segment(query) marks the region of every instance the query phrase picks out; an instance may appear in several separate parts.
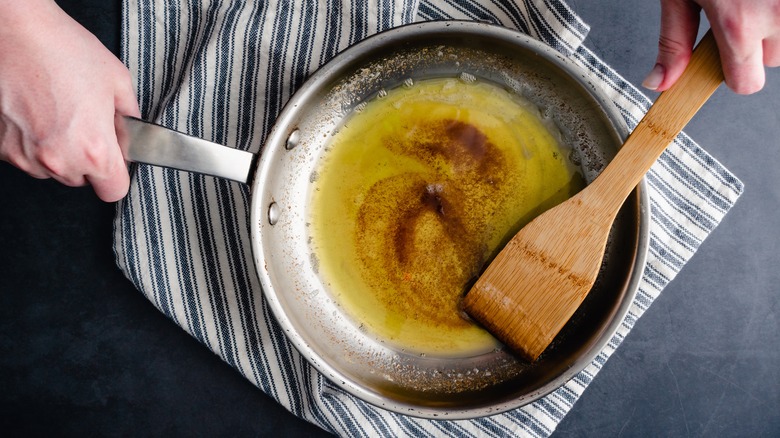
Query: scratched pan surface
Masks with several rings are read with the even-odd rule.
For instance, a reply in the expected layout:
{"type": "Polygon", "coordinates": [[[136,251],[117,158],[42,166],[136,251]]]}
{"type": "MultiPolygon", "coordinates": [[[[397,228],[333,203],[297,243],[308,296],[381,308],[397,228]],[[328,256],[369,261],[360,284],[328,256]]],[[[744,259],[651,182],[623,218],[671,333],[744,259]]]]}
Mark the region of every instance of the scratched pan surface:
{"type": "Polygon", "coordinates": [[[459,419],[490,415],[527,404],[553,391],[588,365],[616,331],[636,293],[647,250],[649,210],[643,185],[629,198],[615,223],[600,277],[587,299],[545,353],[534,363],[524,362],[501,348],[471,357],[439,357],[414,353],[395,348],[365,332],[340,308],[327,284],[318,275],[318,264],[311,247],[310,205],[313,183],[330,137],[346,116],[358,105],[387,90],[412,81],[436,77],[460,77],[463,73],[498,84],[535,102],[544,117],[550,118],[574,151],[571,159],[580,164],[586,179],[591,180],[613,156],[627,133],[619,114],[583,73],[551,48],[507,29],[471,22],[434,22],[409,25],[374,36],[344,51],[313,75],[287,104],[264,146],[252,185],[252,227],[255,261],[267,301],[285,334],[303,356],[327,378],[325,385],[340,388],[370,403],[397,412],[426,418],[459,419]]]}

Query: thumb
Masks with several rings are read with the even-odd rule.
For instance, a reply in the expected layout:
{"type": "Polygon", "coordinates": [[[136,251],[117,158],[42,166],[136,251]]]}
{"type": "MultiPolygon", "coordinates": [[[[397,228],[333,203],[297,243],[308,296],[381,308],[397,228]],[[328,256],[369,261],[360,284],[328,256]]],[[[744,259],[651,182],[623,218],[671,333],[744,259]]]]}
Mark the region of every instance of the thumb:
{"type": "Polygon", "coordinates": [[[645,88],[655,91],[664,91],[673,85],[681,75],[689,62],[698,31],[701,8],[691,0],[661,0],[661,26],[656,64],[642,84],[645,88]]]}

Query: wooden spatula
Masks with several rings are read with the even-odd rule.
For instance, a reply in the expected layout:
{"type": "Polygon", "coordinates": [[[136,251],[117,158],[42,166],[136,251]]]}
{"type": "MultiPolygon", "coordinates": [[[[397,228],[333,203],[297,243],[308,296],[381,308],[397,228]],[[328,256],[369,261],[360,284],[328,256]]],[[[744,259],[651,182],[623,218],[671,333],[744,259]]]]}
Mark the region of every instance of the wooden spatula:
{"type": "Polygon", "coordinates": [[[612,161],[594,181],[574,197],[539,216],[517,233],[491,263],[464,298],[463,304],[467,313],[507,346],[523,357],[534,360],[545,350],[585,298],[595,281],[601,265],[610,228],[624,201],[665,149],[723,81],[723,76],[717,47],[710,30],[696,47],[686,71],[672,88],[660,95],[612,161]]]}

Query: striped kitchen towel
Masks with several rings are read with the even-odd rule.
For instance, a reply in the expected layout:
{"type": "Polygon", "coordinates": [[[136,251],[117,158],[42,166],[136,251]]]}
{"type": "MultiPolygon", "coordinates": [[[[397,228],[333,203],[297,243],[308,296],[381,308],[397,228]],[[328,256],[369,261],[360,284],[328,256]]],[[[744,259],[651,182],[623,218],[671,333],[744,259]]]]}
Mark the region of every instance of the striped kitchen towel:
{"type": "MultiPolygon", "coordinates": [[[[587,368],[562,387],[534,403],[508,412],[476,420],[433,421],[399,415],[364,403],[330,384],[290,345],[265,304],[253,264],[248,223],[248,187],[225,180],[144,165],[133,165],[131,192],[118,206],[115,224],[115,252],[121,270],[156,307],[256,385],[296,415],[342,436],[548,436],[556,427],[639,318],[727,212],[743,190],[740,181],[684,135],[666,151],[647,177],[652,213],[650,253],[637,298],[614,338],[587,368]]],[[[349,45],[379,31],[418,20],[475,19],[514,28],[548,44],[592,73],[598,86],[607,91],[630,127],[636,126],[650,101],[582,45],[589,28],[560,0],[305,0],[298,2],[274,0],[223,1],[213,0],[164,1],[160,0],[124,0],[122,57],[133,73],[144,117],[165,126],[256,153],[285,102],[313,71],[349,45]]]]}

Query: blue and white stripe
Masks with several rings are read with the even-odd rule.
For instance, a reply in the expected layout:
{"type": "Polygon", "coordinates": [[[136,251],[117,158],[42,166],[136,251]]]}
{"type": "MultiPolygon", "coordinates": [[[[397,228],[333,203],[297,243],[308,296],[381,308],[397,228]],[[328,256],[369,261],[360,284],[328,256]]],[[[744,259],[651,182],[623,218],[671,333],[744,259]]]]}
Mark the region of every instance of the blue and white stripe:
{"type": "MultiPolygon", "coordinates": [[[[549,436],[641,316],[712,231],[743,191],[741,182],[685,135],[666,151],[647,177],[652,213],[650,254],[637,297],[614,338],[587,368],[558,390],[533,404],[497,416],[467,421],[429,421],[388,412],[354,398],[321,376],[302,358],[286,339],[263,300],[251,253],[248,219],[249,198],[247,186],[198,175],[142,165],[134,166],[130,194],[119,205],[115,223],[116,261],[127,277],[166,315],[296,415],[342,436],[549,436]]],[[[475,19],[518,29],[552,46],[588,70],[617,106],[630,128],[635,126],[651,102],[581,44],[589,29],[561,0],[332,0],[310,1],[124,0],[122,58],[133,73],[144,117],[178,130],[257,153],[282,106],[312,71],[349,45],[379,31],[418,20],[475,19]]]]}

